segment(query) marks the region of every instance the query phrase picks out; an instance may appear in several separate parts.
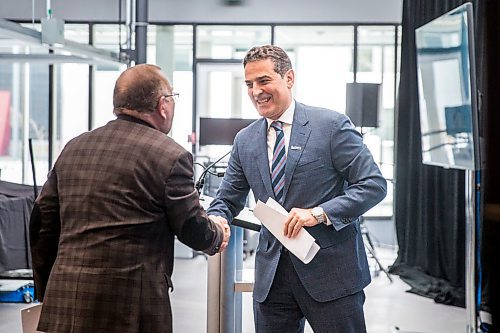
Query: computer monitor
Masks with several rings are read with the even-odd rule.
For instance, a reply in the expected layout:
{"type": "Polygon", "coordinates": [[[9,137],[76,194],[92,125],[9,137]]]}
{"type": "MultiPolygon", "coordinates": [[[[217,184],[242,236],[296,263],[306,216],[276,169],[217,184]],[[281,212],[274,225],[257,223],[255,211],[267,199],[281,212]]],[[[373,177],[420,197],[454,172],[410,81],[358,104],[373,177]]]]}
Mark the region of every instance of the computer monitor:
{"type": "Polygon", "coordinates": [[[238,131],[251,124],[256,119],[226,118],[208,118],[200,117],[199,124],[199,146],[208,145],[232,145],[235,137],[238,131]]]}
{"type": "Polygon", "coordinates": [[[467,3],[418,28],[415,35],[417,52],[419,105],[421,130],[422,160],[424,164],[436,165],[448,168],[471,170],[476,170],[480,168],[479,154],[478,115],[477,106],[472,5],[467,3]]]}

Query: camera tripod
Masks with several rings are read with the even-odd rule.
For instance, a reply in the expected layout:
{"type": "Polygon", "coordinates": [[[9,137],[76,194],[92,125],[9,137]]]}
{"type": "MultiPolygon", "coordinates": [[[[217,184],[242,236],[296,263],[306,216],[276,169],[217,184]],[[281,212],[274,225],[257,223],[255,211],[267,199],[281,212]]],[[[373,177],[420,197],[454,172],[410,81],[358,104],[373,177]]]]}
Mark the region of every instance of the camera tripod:
{"type": "Polygon", "coordinates": [[[363,238],[364,245],[366,249],[372,258],[375,260],[380,272],[381,271],[384,272],[387,277],[390,281],[392,284],[393,280],[390,275],[387,270],[383,267],[381,263],[377,257],[375,252],[375,248],[371,239],[369,231],[365,225],[363,216],[361,216],[360,219],[360,226],[361,234],[363,238]]]}

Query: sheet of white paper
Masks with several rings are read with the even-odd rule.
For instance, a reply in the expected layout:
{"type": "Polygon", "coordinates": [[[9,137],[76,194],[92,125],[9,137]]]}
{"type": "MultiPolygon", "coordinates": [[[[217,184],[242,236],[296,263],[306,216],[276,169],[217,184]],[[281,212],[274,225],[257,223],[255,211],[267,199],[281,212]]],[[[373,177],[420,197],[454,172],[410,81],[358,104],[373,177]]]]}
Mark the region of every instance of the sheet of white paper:
{"type": "Polygon", "coordinates": [[[306,264],[311,261],[319,250],[319,244],[315,243],[315,239],[303,228],[299,231],[298,235],[294,238],[289,238],[283,235],[283,225],[288,214],[285,209],[274,200],[270,198],[266,203],[258,201],[254,209],[254,214],[269,231],[291,252],[303,262],[306,264]]]}
{"type": "Polygon", "coordinates": [[[270,197],[269,197],[266,203],[266,205],[282,214],[286,216],[288,215],[288,213],[284,207],[280,205],[280,204],[270,197]]]}

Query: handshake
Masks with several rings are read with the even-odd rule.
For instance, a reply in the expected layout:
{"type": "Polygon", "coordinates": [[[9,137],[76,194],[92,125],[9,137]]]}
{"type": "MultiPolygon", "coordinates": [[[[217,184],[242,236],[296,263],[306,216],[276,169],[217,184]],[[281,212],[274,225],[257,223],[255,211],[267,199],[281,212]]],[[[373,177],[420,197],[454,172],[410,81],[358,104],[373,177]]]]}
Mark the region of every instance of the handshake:
{"type": "Polygon", "coordinates": [[[229,240],[231,232],[230,227],[226,219],[220,216],[210,215],[209,217],[223,232],[223,239],[218,251],[218,253],[219,253],[223,252],[228,245],[229,240]]]}

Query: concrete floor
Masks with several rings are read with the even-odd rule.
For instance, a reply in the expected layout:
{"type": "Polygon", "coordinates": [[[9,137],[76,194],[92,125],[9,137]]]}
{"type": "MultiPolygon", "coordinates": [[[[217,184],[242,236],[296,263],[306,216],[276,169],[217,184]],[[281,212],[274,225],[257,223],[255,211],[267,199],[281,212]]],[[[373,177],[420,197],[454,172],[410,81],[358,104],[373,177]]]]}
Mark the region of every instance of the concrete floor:
{"type": "MultiPolygon", "coordinates": [[[[430,299],[405,292],[410,288],[396,276],[393,276],[394,282],[390,282],[383,272],[375,272],[376,264],[373,259],[369,259],[373,274],[373,281],[365,290],[367,297],[365,305],[365,313],[368,333],[395,333],[399,332],[446,333],[466,332],[465,309],[435,303],[430,299]]],[[[172,295],[172,303],[174,315],[174,332],[188,332],[201,333],[206,331],[206,310],[207,260],[202,256],[197,256],[191,259],[176,259],[173,280],[175,289],[172,295]]],[[[0,303],[0,333],[22,333],[20,317],[20,311],[27,304],[18,304],[0,303]]],[[[242,333],[254,333],[251,293],[243,293],[242,333]]],[[[395,250],[384,248],[377,248],[377,256],[384,266],[390,265],[395,258],[396,254],[395,250]]],[[[249,256],[245,262],[245,267],[249,268],[253,266],[253,256],[249,256]]],[[[305,332],[313,332],[308,326],[305,332]]]]}

